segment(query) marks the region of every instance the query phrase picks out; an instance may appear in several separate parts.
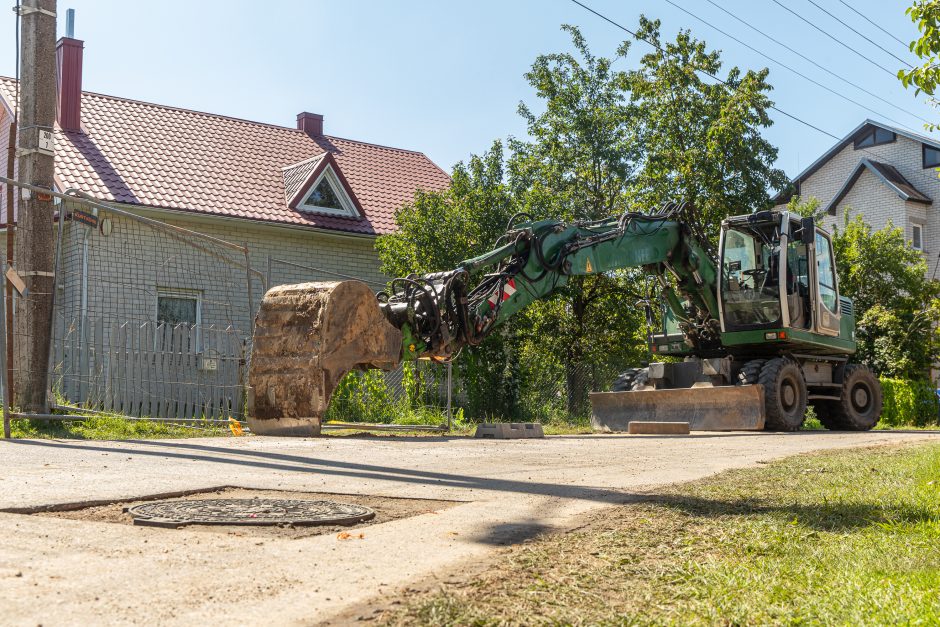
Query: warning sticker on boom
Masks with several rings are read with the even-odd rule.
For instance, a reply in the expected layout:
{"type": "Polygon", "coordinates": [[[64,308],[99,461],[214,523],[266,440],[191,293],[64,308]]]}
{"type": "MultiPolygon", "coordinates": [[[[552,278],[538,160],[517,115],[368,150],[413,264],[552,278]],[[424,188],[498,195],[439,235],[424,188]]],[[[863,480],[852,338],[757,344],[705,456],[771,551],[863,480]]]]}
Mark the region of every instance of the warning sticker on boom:
{"type": "MultiPolygon", "coordinates": [[[[500,300],[504,301],[514,294],[516,290],[514,279],[510,279],[505,285],[502,291],[500,300]]],[[[498,293],[494,292],[488,299],[491,309],[495,308],[498,301],[498,293]]]]}

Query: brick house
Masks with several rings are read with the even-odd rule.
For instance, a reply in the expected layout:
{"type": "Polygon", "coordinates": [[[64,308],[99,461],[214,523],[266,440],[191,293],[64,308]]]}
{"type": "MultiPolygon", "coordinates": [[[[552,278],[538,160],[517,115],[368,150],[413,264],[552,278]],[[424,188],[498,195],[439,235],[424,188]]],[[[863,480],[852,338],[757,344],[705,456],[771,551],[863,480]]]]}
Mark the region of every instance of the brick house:
{"type": "Polygon", "coordinates": [[[851,217],[859,215],[876,230],[884,227],[889,221],[902,229],[913,247],[932,257],[940,253],[940,217],[932,207],[933,198],[940,198],[940,181],[937,171],[940,166],[940,141],[872,120],[865,120],[793,179],[791,190],[778,195],[774,200],[780,206],[796,195],[804,199],[817,198],[826,213],[824,224],[828,230],[843,223],[847,209],[851,217]]]}
{"type": "MultiPolygon", "coordinates": [[[[366,281],[376,289],[385,284],[374,247],[375,237],[395,231],[395,210],[414,199],[416,191],[448,187],[451,178],[422,153],[326,135],[323,116],[302,111],[293,127],[279,126],[81,91],[83,41],[64,37],[57,43],[58,71],[57,117],[55,127],[55,186],[58,191],[78,190],[120,211],[69,201],[59,202],[56,293],[52,325],[51,394],[72,404],[133,415],[187,418],[241,416],[252,317],[262,297],[262,286],[352,277],[366,281]],[[180,233],[166,224],[202,234],[180,233]],[[240,256],[223,242],[239,245],[240,256]]],[[[0,76],[0,173],[6,174],[10,126],[15,104],[16,81],[0,76]]],[[[6,193],[0,195],[0,227],[6,227],[6,193]]],[[[0,251],[6,256],[6,236],[0,236],[0,251]]],[[[19,194],[14,195],[13,215],[15,219],[19,194]]]]}

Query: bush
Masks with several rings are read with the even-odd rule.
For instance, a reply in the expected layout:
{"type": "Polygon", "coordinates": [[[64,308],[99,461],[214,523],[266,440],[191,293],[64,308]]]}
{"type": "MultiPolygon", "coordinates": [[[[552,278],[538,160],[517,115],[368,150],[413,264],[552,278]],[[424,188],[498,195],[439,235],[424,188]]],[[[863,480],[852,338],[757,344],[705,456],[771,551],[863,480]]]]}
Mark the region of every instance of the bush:
{"type": "Polygon", "coordinates": [[[880,424],[888,426],[926,426],[938,424],[940,415],[940,406],[936,390],[931,382],[920,380],[911,380],[888,378],[881,378],[884,402],[880,424]]]}

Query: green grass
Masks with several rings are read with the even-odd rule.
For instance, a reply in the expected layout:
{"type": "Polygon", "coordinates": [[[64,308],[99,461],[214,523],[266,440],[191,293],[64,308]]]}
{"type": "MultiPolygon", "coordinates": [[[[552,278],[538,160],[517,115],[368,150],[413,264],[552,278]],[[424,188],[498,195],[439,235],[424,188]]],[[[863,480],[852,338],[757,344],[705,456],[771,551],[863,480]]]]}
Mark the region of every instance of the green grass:
{"type": "Polygon", "coordinates": [[[209,423],[194,423],[190,426],[141,420],[131,420],[119,415],[104,414],[88,416],[84,421],[27,421],[19,420],[11,422],[11,437],[16,438],[74,439],[116,440],[203,437],[232,435],[227,426],[209,423]]]}
{"type": "Polygon", "coordinates": [[[754,624],[819,625],[940,624],[940,444],[868,449],[799,456],[752,469],[725,472],[714,478],[659,491],[642,501],[593,514],[585,526],[574,532],[548,536],[505,550],[484,575],[406,600],[404,608],[382,616],[383,623],[444,625],[561,624],[749,625],[754,624]]]}

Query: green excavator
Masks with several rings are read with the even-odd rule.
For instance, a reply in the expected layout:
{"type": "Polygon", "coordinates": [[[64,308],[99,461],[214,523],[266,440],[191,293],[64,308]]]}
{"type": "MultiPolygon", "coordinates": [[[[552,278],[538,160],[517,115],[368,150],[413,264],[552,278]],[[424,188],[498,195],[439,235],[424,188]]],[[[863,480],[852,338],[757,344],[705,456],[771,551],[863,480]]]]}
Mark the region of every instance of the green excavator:
{"type": "Polygon", "coordinates": [[[724,219],[717,252],[683,205],[668,205],[656,214],[628,213],[597,221],[571,223],[515,218],[491,251],[447,271],[391,280],[388,290],[375,295],[363,282],[348,281],[277,286],[266,293],[256,319],[249,375],[249,426],[255,434],[316,435],[338,380],[352,369],[393,369],[404,359],[450,360],[463,348],[474,346],[529,304],[551,296],[573,277],[638,268],[658,282],[664,310],[662,328],[650,334],[650,352],[657,361],[623,372],[609,391],[591,394],[594,425],[601,430],[625,430],[630,420],[686,421],[692,429],[764,429],[790,431],[801,428],[808,403],[827,429],[870,430],[880,418],[882,397],[879,381],[867,367],[850,361],[856,349],[853,301],[840,295],[830,236],[811,219],[783,211],[764,211],[724,219]]]}

